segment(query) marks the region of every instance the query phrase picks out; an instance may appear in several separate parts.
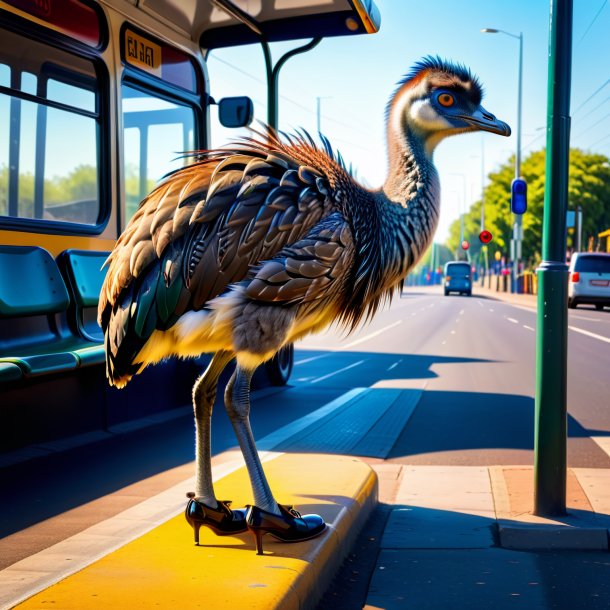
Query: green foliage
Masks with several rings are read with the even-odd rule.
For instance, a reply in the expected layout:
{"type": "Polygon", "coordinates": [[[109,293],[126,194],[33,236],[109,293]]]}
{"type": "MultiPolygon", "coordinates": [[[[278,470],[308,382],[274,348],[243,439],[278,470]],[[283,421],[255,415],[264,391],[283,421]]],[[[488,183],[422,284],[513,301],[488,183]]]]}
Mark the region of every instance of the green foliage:
{"type": "MultiPolygon", "coordinates": [[[[610,160],[604,155],[585,152],[579,149],[571,149],[569,169],[569,209],[574,210],[581,205],[583,214],[583,248],[591,235],[596,239],[598,233],[610,227],[610,160]]],[[[514,177],[514,157],[511,157],[499,170],[489,175],[489,183],[485,190],[485,228],[493,233],[493,241],[488,245],[490,261],[497,251],[508,258],[510,254],[510,241],[512,234],[512,215],[510,211],[510,201],[511,183],[514,177]]],[[[542,231],[545,175],[545,150],[540,150],[530,154],[522,163],[521,172],[528,185],[528,210],[523,216],[523,260],[531,267],[536,266],[541,258],[542,231]]],[[[471,242],[470,257],[476,260],[481,247],[479,239],[481,202],[476,201],[465,216],[465,238],[471,242]]],[[[459,219],[452,223],[446,245],[453,252],[459,247],[460,237],[459,219]]],[[[568,246],[573,244],[569,235],[568,246]]]]}
{"type": "MultiPolygon", "coordinates": [[[[53,215],[53,206],[77,202],[96,201],[98,197],[98,179],[96,167],[89,165],[79,165],[66,175],[44,179],[44,209],[53,215]]],[[[33,173],[20,173],[18,186],[19,198],[18,215],[22,218],[34,218],[34,197],[35,183],[33,173]]],[[[133,214],[143,196],[140,192],[138,169],[135,165],[127,165],[125,178],[127,206],[129,217],[133,214]]],[[[8,166],[4,165],[0,167],[0,215],[8,216],[8,193],[9,173],[8,166]]],[[[146,186],[149,192],[155,185],[154,180],[149,179],[146,186]]]]}
{"type": "MultiPolygon", "coordinates": [[[[98,196],[97,169],[93,166],[81,165],[65,176],[56,176],[44,180],[44,202],[45,208],[50,209],[55,205],[88,200],[97,200],[98,196]]],[[[34,214],[34,175],[30,173],[20,173],[18,186],[19,198],[19,216],[23,218],[32,218],[34,214]]],[[[7,165],[0,167],[0,214],[8,215],[8,185],[9,173],[7,165]]]]}

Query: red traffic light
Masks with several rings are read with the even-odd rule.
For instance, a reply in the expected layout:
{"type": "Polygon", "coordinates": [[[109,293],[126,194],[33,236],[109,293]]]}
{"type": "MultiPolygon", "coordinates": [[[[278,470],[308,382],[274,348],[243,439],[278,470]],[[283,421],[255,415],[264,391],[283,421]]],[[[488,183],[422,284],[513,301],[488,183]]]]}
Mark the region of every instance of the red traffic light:
{"type": "Polygon", "coordinates": [[[487,231],[488,230],[483,230],[479,235],[479,237],[480,241],[484,244],[491,242],[493,236],[492,236],[491,232],[487,231]]]}

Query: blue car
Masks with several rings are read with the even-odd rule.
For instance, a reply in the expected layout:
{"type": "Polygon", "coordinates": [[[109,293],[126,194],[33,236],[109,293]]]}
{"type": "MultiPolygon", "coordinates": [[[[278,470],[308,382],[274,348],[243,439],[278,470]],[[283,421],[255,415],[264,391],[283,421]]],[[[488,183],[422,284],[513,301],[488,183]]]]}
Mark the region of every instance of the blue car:
{"type": "Polygon", "coordinates": [[[469,296],[472,294],[472,278],[471,267],[468,262],[454,261],[446,263],[444,270],[444,293],[446,297],[451,292],[455,292],[469,296]]]}

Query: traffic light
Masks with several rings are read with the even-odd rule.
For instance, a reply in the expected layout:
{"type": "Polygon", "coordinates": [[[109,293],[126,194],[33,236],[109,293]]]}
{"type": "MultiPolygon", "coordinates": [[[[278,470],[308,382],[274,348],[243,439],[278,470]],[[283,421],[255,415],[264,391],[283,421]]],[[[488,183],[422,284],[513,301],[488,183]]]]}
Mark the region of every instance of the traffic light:
{"type": "Polygon", "coordinates": [[[511,211],[515,214],[520,215],[526,212],[527,206],[527,184],[525,180],[521,178],[516,178],[512,180],[511,189],[511,211]]]}

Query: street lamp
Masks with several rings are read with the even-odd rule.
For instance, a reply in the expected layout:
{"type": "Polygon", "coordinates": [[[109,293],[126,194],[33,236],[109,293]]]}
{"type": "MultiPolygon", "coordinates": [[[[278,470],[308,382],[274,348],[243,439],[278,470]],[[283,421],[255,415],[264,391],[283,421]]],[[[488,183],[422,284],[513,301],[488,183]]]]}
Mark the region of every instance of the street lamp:
{"type": "MultiPolygon", "coordinates": [[[[500,29],[490,28],[482,28],[481,33],[501,33],[519,40],[519,59],[518,82],[518,97],[517,118],[516,141],[515,170],[515,178],[521,178],[521,134],[522,112],[522,88],[523,44],[523,33],[521,32],[517,35],[500,29]]],[[[513,225],[514,255],[513,260],[512,289],[516,293],[518,271],[522,238],[522,216],[517,214],[513,225]]]]}
{"type": "Polygon", "coordinates": [[[317,118],[317,131],[319,135],[321,132],[321,100],[324,99],[331,99],[331,96],[318,96],[316,97],[317,103],[317,107],[316,105],[317,110],[316,114],[317,118]]]}
{"type": "MultiPolygon", "coordinates": [[[[458,177],[462,180],[462,188],[463,186],[462,195],[460,209],[460,246],[464,239],[464,215],[466,208],[466,176],[462,173],[450,173],[449,175],[453,176],[458,177]]],[[[459,247],[457,251],[459,253],[459,247]]]]}

